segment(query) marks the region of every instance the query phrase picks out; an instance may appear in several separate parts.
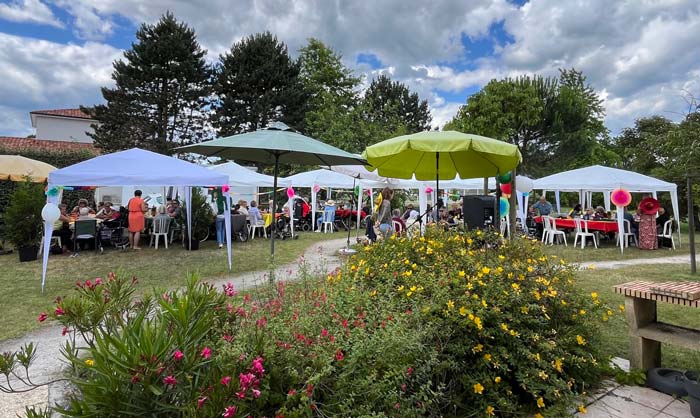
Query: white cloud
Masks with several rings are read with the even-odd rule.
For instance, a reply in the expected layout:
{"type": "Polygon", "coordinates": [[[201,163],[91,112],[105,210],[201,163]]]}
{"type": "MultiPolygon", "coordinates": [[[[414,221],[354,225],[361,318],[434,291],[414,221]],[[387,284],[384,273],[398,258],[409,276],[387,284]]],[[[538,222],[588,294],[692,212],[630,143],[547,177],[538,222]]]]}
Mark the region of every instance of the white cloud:
{"type": "Polygon", "coordinates": [[[101,101],[100,87],[112,84],[111,78],[112,62],[121,55],[121,51],[108,45],[91,42],[82,45],[53,43],[48,41],[10,35],[0,33],[0,80],[0,108],[14,110],[9,113],[14,121],[22,114],[21,121],[27,124],[24,128],[17,128],[18,122],[4,123],[1,135],[24,135],[28,128],[28,112],[35,109],[76,107],[80,105],[91,105],[101,101]]]}
{"type": "Polygon", "coordinates": [[[16,0],[9,3],[0,3],[0,19],[3,19],[15,22],[25,22],[43,24],[61,28],[63,25],[54,15],[50,8],[39,0],[16,0]]]}

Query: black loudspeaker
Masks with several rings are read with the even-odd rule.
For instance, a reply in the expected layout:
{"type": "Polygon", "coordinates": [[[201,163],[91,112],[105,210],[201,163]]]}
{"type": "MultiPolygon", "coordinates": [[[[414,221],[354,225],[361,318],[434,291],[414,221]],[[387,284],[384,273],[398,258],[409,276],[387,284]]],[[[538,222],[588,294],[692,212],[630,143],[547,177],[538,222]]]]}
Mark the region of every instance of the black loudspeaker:
{"type": "Polygon", "coordinates": [[[466,229],[487,228],[495,224],[496,218],[496,200],[495,196],[463,196],[463,217],[466,229]]]}

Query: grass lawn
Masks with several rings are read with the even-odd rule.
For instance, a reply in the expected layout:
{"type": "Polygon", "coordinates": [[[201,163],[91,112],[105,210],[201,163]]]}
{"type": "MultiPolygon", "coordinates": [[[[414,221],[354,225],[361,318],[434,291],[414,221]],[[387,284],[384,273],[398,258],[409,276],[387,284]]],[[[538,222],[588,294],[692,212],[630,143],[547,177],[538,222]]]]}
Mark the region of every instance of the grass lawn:
{"type": "MultiPolygon", "coordinates": [[[[700,281],[700,275],[692,276],[687,273],[690,269],[685,265],[657,265],[634,266],[615,270],[590,270],[582,271],[577,274],[578,285],[588,292],[598,292],[601,301],[611,306],[619,313],[618,306],[624,303],[624,297],[614,293],[612,286],[634,280],[663,281],[700,281]]],[[[602,326],[604,348],[606,354],[624,358],[628,358],[629,343],[628,336],[628,328],[624,315],[617,315],[602,326]]],[[[681,307],[664,303],[658,303],[658,320],[691,328],[700,329],[700,311],[696,308],[681,307]]],[[[662,344],[662,365],[670,367],[684,369],[700,370],[700,352],[662,344]]]]}
{"type": "MultiPolygon", "coordinates": [[[[544,252],[549,255],[556,255],[569,262],[578,263],[593,261],[619,260],[676,256],[689,254],[688,237],[688,233],[682,232],[681,237],[681,244],[679,248],[678,235],[675,236],[676,250],[670,250],[667,248],[662,248],[653,251],[647,250],[641,250],[631,246],[625,249],[624,253],[621,253],[619,247],[615,246],[615,242],[602,240],[598,248],[593,247],[592,243],[583,249],[578,245],[573,248],[573,235],[567,236],[568,246],[560,245],[544,245],[544,252]]],[[[700,234],[696,236],[696,253],[700,253],[700,248],[697,244],[700,234]]]]}
{"type": "MultiPolygon", "coordinates": [[[[198,251],[188,252],[176,244],[167,250],[162,247],[158,250],[145,248],[141,251],[125,251],[108,249],[101,255],[88,251],[83,251],[79,257],[51,256],[48,266],[46,292],[41,293],[41,261],[20,263],[16,253],[0,256],[0,304],[2,308],[3,320],[0,329],[0,341],[21,335],[40,326],[37,317],[40,312],[50,307],[56,296],[67,294],[73,288],[76,281],[104,277],[112,271],[128,277],[135,276],[139,278],[140,288],[147,291],[155,287],[172,288],[182,286],[190,273],[196,273],[203,278],[221,278],[229,274],[225,249],[218,249],[215,241],[206,241],[198,251]]],[[[270,265],[270,241],[263,239],[257,239],[244,243],[233,242],[233,274],[267,269],[270,265]]],[[[331,234],[301,233],[298,240],[276,240],[276,265],[292,262],[315,242],[347,236],[342,232],[331,234]]]]}

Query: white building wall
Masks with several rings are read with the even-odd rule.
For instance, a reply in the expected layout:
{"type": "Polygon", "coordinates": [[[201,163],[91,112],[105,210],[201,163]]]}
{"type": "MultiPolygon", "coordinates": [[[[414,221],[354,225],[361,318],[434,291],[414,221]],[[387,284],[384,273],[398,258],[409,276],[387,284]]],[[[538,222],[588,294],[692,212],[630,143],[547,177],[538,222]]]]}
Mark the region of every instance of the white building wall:
{"type": "Polygon", "coordinates": [[[75,119],[56,117],[41,115],[35,115],[36,121],[36,138],[46,140],[54,140],[69,141],[85,143],[93,143],[92,139],[85,133],[94,131],[90,126],[94,121],[87,119],[75,119]]]}

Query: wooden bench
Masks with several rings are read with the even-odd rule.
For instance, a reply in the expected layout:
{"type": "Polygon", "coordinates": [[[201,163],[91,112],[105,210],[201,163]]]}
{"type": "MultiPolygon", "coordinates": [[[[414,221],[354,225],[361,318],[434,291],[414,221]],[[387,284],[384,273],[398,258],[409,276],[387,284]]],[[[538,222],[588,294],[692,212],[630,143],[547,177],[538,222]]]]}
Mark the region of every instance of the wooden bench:
{"type": "Polygon", "coordinates": [[[700,349],[700,331],[657,321],[657,301],[695,308],[700,308],[700,283],[690,282],[675,282],[659,283],[640,281],[634,281],[614,286],[615,292],[625,296],[625,311],[629,327],[630,343],[630,367],[647,370],[661,365],[661,343],[666,343],[692,349],[700,349]]]}

